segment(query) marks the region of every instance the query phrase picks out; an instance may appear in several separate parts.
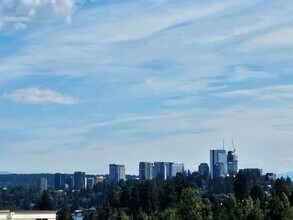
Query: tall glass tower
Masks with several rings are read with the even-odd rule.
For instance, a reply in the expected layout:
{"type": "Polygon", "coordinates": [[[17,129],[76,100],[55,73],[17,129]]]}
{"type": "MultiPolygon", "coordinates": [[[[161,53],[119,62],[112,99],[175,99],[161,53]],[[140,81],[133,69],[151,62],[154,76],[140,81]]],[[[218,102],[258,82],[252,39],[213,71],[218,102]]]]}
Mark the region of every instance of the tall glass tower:
{"type": "Polygon", "coordinates": [[[227,174],[227,157],[226,150],[222,149],[224,150],[216,149],[218,150],[210,150],[210,169],[211,179],[219,177],[225,177],[227,174]]]}

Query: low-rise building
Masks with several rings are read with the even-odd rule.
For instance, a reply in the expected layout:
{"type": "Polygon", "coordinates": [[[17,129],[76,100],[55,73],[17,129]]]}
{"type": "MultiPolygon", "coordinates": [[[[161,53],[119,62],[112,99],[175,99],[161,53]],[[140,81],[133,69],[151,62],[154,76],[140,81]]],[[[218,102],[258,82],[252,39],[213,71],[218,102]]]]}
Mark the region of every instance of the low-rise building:
{"type": "Polygon", "coordinates": [[[15,211],[5,210],[1,210],[0,213],[0,220],[56,220],[56,212],[54,211],[15,211]]]}

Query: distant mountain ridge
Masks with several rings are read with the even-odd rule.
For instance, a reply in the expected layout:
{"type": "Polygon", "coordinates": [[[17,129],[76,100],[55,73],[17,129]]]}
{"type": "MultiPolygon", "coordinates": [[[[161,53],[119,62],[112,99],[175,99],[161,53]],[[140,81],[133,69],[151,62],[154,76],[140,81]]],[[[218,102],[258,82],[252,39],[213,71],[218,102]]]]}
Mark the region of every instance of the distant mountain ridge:
{"type": "Polygon", "coordinates": [[[292,181],[293,179],[293,171],[284,173],[280,174],[277,174],[277,178],[282,178],[280,177],[286,178],[288,175],[291,179],[292,181]]]}
{"type": "Polygon", "coordinates": [[[2,175],[11,174],[9,172],[5,171],[0,171],[0,175],[2,175]]]}

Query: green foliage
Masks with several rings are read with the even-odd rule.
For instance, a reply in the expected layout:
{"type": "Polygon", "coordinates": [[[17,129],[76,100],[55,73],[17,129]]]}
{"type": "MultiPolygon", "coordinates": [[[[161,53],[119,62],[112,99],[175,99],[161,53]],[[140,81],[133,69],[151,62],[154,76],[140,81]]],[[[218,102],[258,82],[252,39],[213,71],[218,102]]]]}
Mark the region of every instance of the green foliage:
{"type": "Polygon", "coordinates": [[[274,193],[278,194],[276,195],[282,195],[280,194],[285,193],[288,197],[290,194],[290,188],[291,184],[289,185],[287,181],[283,178],[279,179],[278,178],[275,182],[274,187],[274,193]]]}
{"type": "Polygon", "coordinates": [[[205,198],[203,200],[202,198],[201,205],[201,215],[203,219],[208,220],[212,220],[213,218],[212,205],[209,199],[205,198]]]}
{"type": "Polygon", "coordinates": [[[255,201],[258,199],[261,202],[265,201],[264,200],[264,192],[262,187],[258,184],[256,185],[254,185],[251,190],[250,193],[251,198],[255,201]]]}
{"type": "Polygon", "coordinates": [[[257,198],[254,202],[254,207],[253,209],[247,217],[247,220],[263,220],[264,218],[264,212],[260,207],[260,202],[257,198]]]}
{"type": "Polygon", "coordinates": [[[158,219],[161,220],[167,220],[165,219],[172,220],[180,220],[179,215],[178,217],[178,212],[176,208],[169,208],[167,209],[166,209],[160,213],[158,219]]]}
{"type": "Polygon", "coordinates": [[[200,220],[202,219],[201,214],[201,210],[200,197],[198,191],[194,189],[188,188],[184,188],[181,193],[178,208],[178,212],[181,220],[189,220],[193,219],[200,220]]]}
{"type": "Polygon", "coordinates": [[[47,191],[44,191],[41,196],[41,197],[37,202],[35,208],[37,210],[53,210],[53,204],[49,194],[47,191]]]}
{"type": "Polygon", "coordinates": [[[149,180],[144,180],[143,182],[142,180],[139,186],[139,193],[140,205],[143,211],[147,213],[148,214],[157,210],[157,198],[155,190],[154,182],[149,180]]]}
{"type": "Polygon", "coordinates": [[[284,192],[283,192],[279,195],[274,195],[271,202],[270,216],[272,219],[273,220],[285,220],[292,219],[292,213],[290,209],[290,203],[288,199],[288,198],[284,192]]]}
{"type": "Polygon", "coordinates": [[[222,220],[234,220],[286,219],[292,219],[293,209],[292,205],[293,199],[292,187],[289,185],[290,180],[280,179],[266,184],[273,184],[272,197],[264,196],[263,187],[265,182],[259,181],[252,187],[249,194],[246,175],[240,171],[236,177],[218,178],[211,180],[205,179],[195,172],[191,173],[178,174],[176,177],[166,180],[160,179],[140,181],[139,180],[121,181],[116,184],[99,183],[94,186],[93,190],[85,190],[73,191],[69,190],[59,191],[46,191],[40,196],[38,191],[33,188],[18,187],[5,189],[0,187],[0,208],[27,209],[32,209],[32,204],[36,203],[35,208],[42,210],[47,210],[55,208],[60,211],[58,220],[71,218],[70,211],[81,208],[88,209],[94,207],[98,210],[85,211],[85,220],[127,219],[132,220],[136,219],[169,220],[193,219],[222,220]],[[234,187],[235,195],[233,195],[233,189],[234,187]]]}
{"type": "Polygon", "coordinates": [[[234,182],[234,192],[236,199],[241,200],[243,200],[246,196],[247,198],[248,192],[248,182],[246,174],[245,175],[244,171],[240,170],[236,176],[234,182]]]}
{"type": "Polygon", "coordinates": [[[213,216],[215,220],[219,220],[223,219],[222,216],[222,212],[224,211],[218,198],[214,195],[212,195],[209,200],[210,200],[211,204],[211,210],[213,214],[213,216]]]}
{"type": "Polygon", "coordinates": [[[164,185],[162,189],[159,192],[160,208],[163,210],[167,208],[171,208],[175,207],[177,203],[178,197],[177,193],[175,189],[175,186],[171,180],[167,180],[164,185]]]}
{"type": "Polygon", "coordinates": [[[59,220],[72,220],[71,212],[70,211],[70,206],[69,208],[68,204],[64,204],[64,205],[61,210],[58,216],[59,216],[58,219],[59,220]]]}

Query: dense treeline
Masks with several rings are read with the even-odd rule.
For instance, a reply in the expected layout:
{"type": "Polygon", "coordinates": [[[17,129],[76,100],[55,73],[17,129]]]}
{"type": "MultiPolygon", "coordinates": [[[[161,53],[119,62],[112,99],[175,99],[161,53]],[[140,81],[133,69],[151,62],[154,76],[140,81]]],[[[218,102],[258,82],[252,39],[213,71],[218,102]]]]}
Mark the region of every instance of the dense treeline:
{"type": "Polygon", "coordinates": [[[70,190],[58,191],[46,191],[41,194],[36,189],[23,187],[7,188],[0,188],[0,207],[3,209],[39,209],[44,210],[53,209],[58,210],[61,219],[71,219],[70,212],[80,209],[84,211],[85,215],[85,219],[198,219],[264,219],[293,219],[293,195],[291,182],[290,178],[267,182],[260,178],[251,178],[241,171],[240,171],[235,178],[231,177],[210,180],[200,176],[197,172],[191,173],[179,174],[172,179],[168,180],[157,179],[141,181],[137,180],[121,181],[116,184],[109,184],[105,182],[96,184],[92,190],[86,190],[74,191],[70,190]]]}

